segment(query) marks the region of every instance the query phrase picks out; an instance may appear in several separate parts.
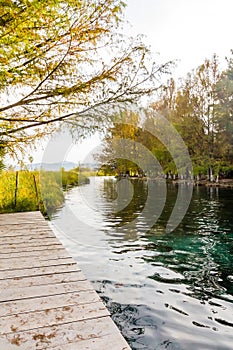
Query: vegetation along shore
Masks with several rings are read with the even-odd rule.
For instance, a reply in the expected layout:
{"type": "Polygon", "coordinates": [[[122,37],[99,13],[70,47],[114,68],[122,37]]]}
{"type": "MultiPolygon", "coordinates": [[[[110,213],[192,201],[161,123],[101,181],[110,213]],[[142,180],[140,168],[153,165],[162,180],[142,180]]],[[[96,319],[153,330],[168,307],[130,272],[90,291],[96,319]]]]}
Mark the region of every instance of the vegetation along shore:
{"type": "Polygon", "coordinates": [[[33,171],[25,170],[16,171],[12,170],[8,170],[0,172],[0,213],[28,211],[40,210],[45,215],[50,215],[64,203],[64,192],[75,186],[88,183],[89,179],[86,175],[90,175],[90,172],[86,172],[80,173],[80,169],[78,168],[67,171],[62,168],[60,171],[51,171],[37,170],[33,171]]]}

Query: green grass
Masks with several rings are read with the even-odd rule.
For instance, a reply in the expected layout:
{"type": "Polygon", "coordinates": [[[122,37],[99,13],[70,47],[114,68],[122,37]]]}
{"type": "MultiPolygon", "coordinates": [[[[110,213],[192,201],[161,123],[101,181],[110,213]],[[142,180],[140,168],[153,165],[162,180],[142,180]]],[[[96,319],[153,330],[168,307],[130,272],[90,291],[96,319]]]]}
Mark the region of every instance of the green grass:
{"type": "Polygon", "coordinates": [[[89,179],[84,175],[79,175],[77,170],[66,171],[63,169],[60,171],[55,172],[53,171],[35,171],[21,170],[16,172],[14,171],[2,171],[0,174],[0,213],[16,212],[40,210],[44,215],[50,215],[64,203],[64,191],[74,186],[84,184],[89,182],[89,179]]]}

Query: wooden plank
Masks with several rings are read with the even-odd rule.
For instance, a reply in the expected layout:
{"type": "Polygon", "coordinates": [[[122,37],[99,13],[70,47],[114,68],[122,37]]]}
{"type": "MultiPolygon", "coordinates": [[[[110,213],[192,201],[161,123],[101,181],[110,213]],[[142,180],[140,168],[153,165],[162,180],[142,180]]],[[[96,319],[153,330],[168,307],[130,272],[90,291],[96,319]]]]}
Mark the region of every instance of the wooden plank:
{"type": "Polygon", "coordinates": [[[23,226],[26,226],[32,228],[34,227],[37,228],[41,227],[46,228],[44,227],[50,228],[49,223],[49,221],[45,221],[43,218],[32,220],[30,218],[30,222],[19,222],[19,221],[12,223],[12,221],[7,219],[3,221],[2,219],[2,215],[4,214],[0,214],[0,223],[3,225],[0,225],[0,232],[1,230],[4,231],[5,229],[5,228],[13,230],[18,230],[23,229],[23,226]]]}
{"type": "Polygon", "coordinates": [[[24,217],[28,218],[29,217],[33,217],[34,219],[38,218],[43,219],[43,216],[40,211],[29,211],[25,212],[19,212],[9,213],[5,213],[1,214],[0,219],[0,220],[2,219],[4,220],[11,217],[18,218],[24,217]]]}
{"type": "Polygon", "coordinates": [[[125,350],[130,348],[109,316],[109,313],[90,283],[86,279],[74,260],[68,254],[47,224],[40,213],[36,212],[27,213],[7,214],[0,215],[0,349],[8,350],[18,348],[22,350],[43,349],[70,349],[79,350],[86,349],[93,350],[98,349],[125,350]]]}
{"type": "Polygon", "coordinates": [[[51,259],[62,258],[70,258],[66,250],[62,249],[58,250],[59,249],[49,249],[51,250],[37,251],[27,251],[21,252],[21,251],[9,253],[7,255],[6,253],[2,254],[0,252],[0,259],[16,259],[29,257],[34,258],[32,257],[41,258],[43,255],[43,260],[45,260],[47,258],[51,259]]]}
{"type": "Polygon", "coordinates": [[[76,350],[85,349],[85,347],[82,347],[82,342],[86,341],[85,345],[88,350],[92,349],[91,345],[93,340],[100,338],[104,338],[106,342],[104,347],[99,349],[104,350],[112,349],[112,342],[119,345],[116,345],[114,350],[128,350],[130,348],[115,326],[109,316],[99,318],[86,320],[64,324],[56,326],[40,328],[36,330],[30,330],[22,332],[12,332],[5,335],[5,338],[8,339],[11,344],[17,344],[20,349],[28,350],[37,349],[46,349],[60,347],[70,343],[75,343],[73,349],[76,350]]]}
{"type": "Polygon", "coordinates": [[[0,317],[0,328],[2,334],[19,332],[31,330],[37,328],[54,326],[55,325],[63,325],[64,323],[68,323],[101,317],[110,315],[106,308],[101,301],[94,303],[79,305],[75,305],[55,308],[51,309],[47,309],[42,311],[37,311],[2,317],[0,317]]]}
{"type": "MultiPolygon", "coordinates": [[[[52,236],[47,238],[38,238],[35,236],[31,235],[29,236],[24,236],[24,238],[20,236],[21,237],[0,237],[0,245],[11,245],[20,244],[24,245],[26,243],[30,243],[35,245],[45,243],[45,242],[48,244],[55,244],[59,242],[57,238],[54,236],[53,238],[52,236]]],[[[1,251],[1,246],[0,249],[1,251]]]]}
{"type": "Polygon", "coordinates": [[[81,271],[76,271],[78,272],[71,272],[65,273],[49,274],[40,276],[20,277],[12,279],[6,279],[2,281],[1,282],[1,289],[18,288],[22,287],[23,286],[24,288],[34,286],[45,285],[69,282],[75,282],[87,279],[81,271]]]}
{"type": "Polygon", "coordinates": [[[61,296],[61,294],[49,296],[18,300],[5,302],[0,303],[0,313],[1,317],[23,313],[36,311],[40,311],[59,307],[65,307],[75,305],[75,304],[80,305],[100,301],[98,294],[93,290],[87,291],[69,292],[61,296]]]}
{"type": "Polygon", "coordinates": [[[12,229],[12,226],[10,226],[10,229],[6,229],[9,227],[4,227],[4,229],[0,229],[0,236],[1,238],[5,237],[9,237],[24,236],[24,238],[28,236],[45,236],[54,237],[54,232],[53,234],[52,230],[45,226],[40,228],[38,227],[33,229],[29,227],[25,227],[25,224],[23,229],[23,226],[22,228],[12,229]]]}
{"type": "Polygon", "coordinates": [[[50,229],[50,228],[47,221],[43,220],[43,222],[40,218],[40,220],[31,221],[29,222],[25,222],[11,223],[11,221],[7,220],[3,223],[1,220],[2,225],[0,225],[0,232],[3,232],[7,230],[16,231],[21,231],[26,228],[35,229],[50,229]]]}
{"type": "Polygon", "coordinates": [[[59,264],[48,266],[23,269],[14,269],[5,271],[0,271],[0,288],[2,280],[9,279],[18,278],[22,277],[39,276],[49,274],[65,273],[70,272],[80,271],[79,267],[78,266],[75,262],[72,262],[72,264],[59,264]]]}
{"type": "Polygon", "coordinates": [[[38,267],[53,266],[65,264],[70,264],[75,263],[73,259],[72,258],[56,259],[47,259],[43,260],[42,256],[40,260],[34,260],[30,258],[28,260],[27,258],[23,259],[16,259],[17,261],[13,263],[11,260],[10,265],[6,260],[6,259],[0,261],[0,271],[12,270],[13,269],[18,269],[33,268],[38,267]]]}
{"type": "MultiPolygon", "coordinates": [[[[14,226],[16,227],[20,225],[28,224],[31,225],[41,225],[45,226],[46,224],[46,222],[42,222],[41,219],[37,218],[39,219],[21,218],[17,219],[12,217],[12,219],[7,218],[3,220],[0,217],[0,226],[12,225],[10,226],[14,227],[14,226]]],[[[1,216],[4,214],[0,214],[1,216]]]]}
{"type": "Polygon", "coordinates": [[[80,340],[78,343],[78,349],[77,347],[77,343],[69,343],[61,345],[54,347],[49,347],[46,349],[51,350],[101,350],[109,349],[114,350],[126,350],[130,349],[128,345],[123,341],[119,341],[119,337],[118,336],[114,336],[108,334],[109,335],[103,335],[102,337],[94,338],[86,340],[80,340]]]}
{"type": "Polygon", "coordinates": [[[17,251],[17,250],[21,251],[36,250],[40,250],[49,249],[52,247],[56,247],[59,249],[65,249],[57,239],[56,242],[51,242],[51,238],[47,240],[46,238],[39,244],[39,246],[37,242],[21,242],[17,244],[13,243],[2,245],[0,245],[0,251],[1,253],[17,251]]]}
{"type": "Polygon", "coordinates": [[[0,295],[0,302],[16,300],[39,297],[58,294],[64,294],[68,292],[77,292],[86,290],[88,291],[93,289],[89,281],[85,280],[83,281],[63,283],[60,283],[48,285],[33,286],[24,288],[25,287],[16,288],[12,288],[8,290],[3,290],[0,295]]]}
{"type": "MultiPolygon", "coordinates": [[[[35,225],[39,224],[39,225],[43,224],[38,217],[38,219],[23,218],[20,218],[18,219],[12,216],[12,219],[7,218],[3,221],[1,217],[0,220],[0,226],[10,225],[14,226],[15,225],[30,224],[35,225]]],[[[2,213],[1,215],[3,215],[2,213]]]]}
{"type": "MultiPolygon", "coordinates": [[[[6,338],[5,336],[1,336],[1,333],[0,335],[0,349],[5,350],[15,350],[19,349],[19,346],[18,346],[14,344],[9,343],[9,342],[6,338]]],[[[20,350],[24,350],[24,349],[23,345],[21,348],[20,346],[20,350]]]]}
{"type": "Polygon", "coordinates": [[[40,254],[45,254],[46,251],[49,255],[49,251],[55,251],[60,252],[62,249],[64,252],[64,249],[61,244],[53,244],[55,245],[43,246],[28,246],[26,245],[22,247],[20,247],[20,251],[17,250],[15,245],[13,249],[8,247],[1,247],[0,252],[0,259],[3,259],[11,254],[15,254],[15,258],[16,257],[21,254],[22,255],[26,252],[25,256],[29,255],[27,253],[31,253],[34,255],[35,253],[40,254]]]}
{"type": "Polygon", "coordinates": [[[6,226],[4,226],[4,229],[2,228],[0,234],[0,239],[4,241],[4,238],[10,238],[21,237],[28,239],[28,237],[35,237],[40,235],[41,236],[55,237],[53,232],[47,225],[39,227],[40,226],[31,225],[35,228],[31,227],[31,228],[24,224],[25,225],[20,225],[16,227],[18,228],[13,230],[12,225],[6,226]]]}
{"type": "Polygon", "coordinates": [[[15,213],[1,214],[0,217],[0,225],[7,225],[5,224],[17,225],[21,223],[27,223],[33,224],[38,222],[41,223],[45,222],[45,221],[42,215],[39,211],[34,211],[36,212],[25,212],[15,213]]]}
{"type": "Polygon", "coordinates": [[[61,252],[65,256],[63,257],[56,256],[56,251],[55,254],[52,253],[48,255],[33,253],[37,255],[27,256],[19,256],[10,258],[5,258],[1,259],[0,264],[0,269],[8,268],[10,264],[12,266],[17,266],[17,268],[19,268],[27,266],[32,267],[31,263],[33,263],[33,262],[39,266],[44,261],[57,260],[61,260],[66,259],[67,263],[74,262],[73,258],[70,257],[66,251],[61,252]],[[35,260],[32,258],[36,256],[35,260]]]}

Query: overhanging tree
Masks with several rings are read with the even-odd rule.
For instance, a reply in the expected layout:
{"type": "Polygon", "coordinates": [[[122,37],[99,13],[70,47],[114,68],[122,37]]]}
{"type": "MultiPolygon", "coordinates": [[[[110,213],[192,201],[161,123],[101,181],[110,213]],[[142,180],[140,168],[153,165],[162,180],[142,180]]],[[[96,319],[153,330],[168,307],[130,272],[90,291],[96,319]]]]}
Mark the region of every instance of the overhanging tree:
{"type": "Polygon", "coordinates": [[[5,0],[0,3],[0,125],[0,136],[1,146],[10,149],[18,148],[26,142],[44,135],[61,126],[65,122],[75,129],[88,130],[98,127],[101,122],[108,120],[121,105],[134,102],[143,94],[149,93],[159,86],[158,81],[159,74],[167,71],[169,64],[159,66],[148,61],[148,49],[138,40],[126,40],[117,32],[122,21],[122,13],[125,3],[120,0],[40,0],[5,0]]]}

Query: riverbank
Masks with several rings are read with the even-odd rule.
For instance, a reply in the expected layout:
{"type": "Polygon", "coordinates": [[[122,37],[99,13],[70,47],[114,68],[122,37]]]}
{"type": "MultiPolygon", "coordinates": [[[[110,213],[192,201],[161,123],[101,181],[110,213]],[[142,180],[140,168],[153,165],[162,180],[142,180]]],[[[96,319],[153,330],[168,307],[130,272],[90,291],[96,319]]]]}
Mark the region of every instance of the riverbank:
{"type": "MultiPolygon", "coordinates": [[[[196,186],[218,187],[231,188],[233,188],[233,179],[229,178],[230,179],[219,179],[218,182],[214,181],[205,180],[201,180],[181,179],[174,179],[176,180],[170,179],[166,179],[166,182],[169,183],[177,184],[182,183],[192,183],[196,186]]],[[[146,181],[148,180],[156,182],[157,181],[164,181],[164,178],[160,177],[154,178],[140,177],[136,177],[131,176],[127,177],[116,177],[114,178],[121,179],[138,180],[142,181],[146,181]]]]}
{"type": "Polygon", "coordinates": [[[185,183],[189,183],[194,182],[192,183],[196,186],[216,187],[227,188],[233,189],[233,179],[220,179],[218,182],[206,180],[195,180],[193,181],[189,179],[187,180],[181,180],[177,179],[175,180],[167,180],[167,182],[174,183],[174,184],[185,183]]]}
{"type": "Polygon", "coordinates": [[[233,179],[221,179],[217,182],[213,182],[206,180],[195,181],[195,185],[199,186],[216,187],[233,188],[233,179]]]}

